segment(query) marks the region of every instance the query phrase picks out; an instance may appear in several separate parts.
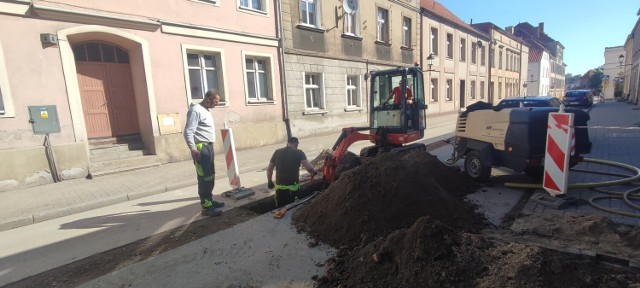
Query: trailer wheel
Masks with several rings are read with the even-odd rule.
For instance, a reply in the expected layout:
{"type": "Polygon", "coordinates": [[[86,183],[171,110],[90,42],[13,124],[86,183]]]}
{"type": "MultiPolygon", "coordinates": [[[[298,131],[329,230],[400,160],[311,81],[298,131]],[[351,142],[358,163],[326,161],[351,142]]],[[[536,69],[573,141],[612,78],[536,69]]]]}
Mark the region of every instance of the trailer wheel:
{"type": "Polygon", "coordinates": [[[489,178],[491,174],[491,166],[487,166],[483,164],[483,160],[481,154],[475,150],[470,152],[465,156],[464,167],[467,175],[477,182],[486,182],[489,178]]]}

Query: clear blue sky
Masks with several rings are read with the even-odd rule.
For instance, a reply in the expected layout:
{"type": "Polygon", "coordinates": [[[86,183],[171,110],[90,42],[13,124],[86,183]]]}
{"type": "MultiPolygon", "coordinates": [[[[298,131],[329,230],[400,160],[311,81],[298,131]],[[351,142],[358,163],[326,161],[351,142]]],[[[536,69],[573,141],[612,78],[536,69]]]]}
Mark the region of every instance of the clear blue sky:
{"type": "Polygon", "coordinates": [[[521,22],[527,22],[536,27],[540,22],[544,22],[545,33],[560,43],[565,47],[564,54],[564,61],[567,65],[566,72],[574,75],[586,73],[589,69],[598,67],[604,64],[604,51],[605,47],[623,46],[627,37],[631,32],[638,18],[636,14],[640,8],[640,0],[593,1],[563,0],[544,0],[532,1],[510,0],[436,0],[461,19],[469,24],[472,18],[474,23],[491,22],[503,29],[508,26],[514,26],[521,22]]]}

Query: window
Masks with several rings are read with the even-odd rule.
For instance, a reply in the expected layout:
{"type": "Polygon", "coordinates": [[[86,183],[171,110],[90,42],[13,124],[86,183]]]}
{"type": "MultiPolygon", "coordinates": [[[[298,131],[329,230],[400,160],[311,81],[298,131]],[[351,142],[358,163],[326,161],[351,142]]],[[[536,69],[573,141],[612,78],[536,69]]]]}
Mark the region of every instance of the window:
{"type": "Polygon", "coordinates": [[[128,52],[118,47],[106,43],[92,42],[78,45],[73,48],[74,57],[76,61],[83,62],[92,62],[115,63],[129,63],[129,59],[128,52]]]}
{"type": "Polygon", "coordinates": [[[476,97],[476,81],[474,80],[473,79],[470,83],[470,99],[475,99],[476,97]]]}
{"type": "Polygon", "coordinates": [[[471,50],[472,48],[471,55],[471,63],[473,64],[477,64],[477,45],[474,41],[472,44],[471,50]]]}
{"type": "Polygon", "coordinates": [[[498,99],[502,99],[502,81],[500,78],[498,81],[498,99]]]}
{"type": "Polygon", "coordinates": [[[438,29],[436,28],[431,28],[431,53],[435,54],[433,55],[438,55],[438,29]]]}
{"type": "Polygon", "coordinates": [[[359,76],[352,75],[348,75],[346,79],[346,102],[348,108],[356,108],[361,106],[359,86],[359,76]]]}
{"type": "Polygon", "coordinates": [[[264,12],[266,12],[266,8],[265,1],[267,0],[240,0],[240,7],[243,8],[247,9],[256,10],[264,12]]]}
{"type": "Polygon", "coordinates": [[[244,57],[245,61],[246,89],[246,95],[249,102],[256,102],[273,101],[271,70],[271,59],[265,57],[247,56],[244,57]]]}
{"type": "Polygon", "coordinates": [[[386,9],[378,8],[377,29],[377,40],[381,42],[388,43],[389,41],[389,29],[388,16],[388,12],[386,9]]]}
{"type": "Polygon", "coordinates": [[[412,36],[412,31],[411,19],[407,17],[404,17],[403,20],[403,46],[411,48],[412,44],[412,39],[411,34],[412,36]]]}
{"type": "Polygon", "coordinates": [[[204,52],[186,52],[186,58],[188,74],[189,91],[191,99],[194,100],[204,99],[204,95],[208,89],[216,89],[220,92],[221,102],[226,102],[225,96],[223,95],[220,83],[220,77],[221,77],[219,68],[220,55],[216,53],[204,52]]]}
{"type": "Polygon", "coordinates": [[[461,38],[460,41],[460,59],[462,62],[466,61],[466,39],[461,38]]]}
{"type": "Polygon", "coordinates": [[[448,32],[446,36],[447,54],[447,58],[453,59],[453,35],[449,33],[448,32]]]}
{"type": "Polygon", "coordinates": [[[300,13],[301,17],[301,22],[304,24],[316,27],[319,27],[319,23],[318,19],[319,15],[318,10],[318,5],[319,0],[300,0],[301,5],[301,9],[300,13]]]}
{"type": "Polygon", "coordinates": [[[305,105],[306,109],[324,109],[324,101],[323,97],[322,92],[321,74],[310,74],[305,73],[304,77],[305,105]]]}
{"type": "Polygon", "coordinates": [[[485,83],[486,82],[482,81],[480,83],[480,99],[484,99],[485,97],[485,83]]]}
{"type": "Polygon", "coordinates": [[[431,81],[431,101],[433,102],[437,102],[439,97],[438,96],[438,79],[436,78],[432,78],[431,81]]]}
{"type": "Polygon", "coordinates": [[[481,66],[485,66],[486,64],[485,60],[486,58],[486,46],[482,46],[484,47],[481,47],[480,51],[481,57],[481,66]]]}
{"type": "Polygon", "coordinates": [[[447,79],[446,82],[446,99],[447,101],[451,101],[452,100],[453,90],[453,83],[451,79],[447,79]]]}
{"type": "Polygon", "coordinates": [[[5,117],[15,117],[15,112],[13,106],[12,96],[9,85],[8,79],[8,75],[4,60],[4,54],[2,44],[0,41],[0,118],[5,117]]]}
{"type": "Polygon", "coordinates": [[[357,11],[352,12],[354,13],[345,13],[343,19],[344,23],[344,28],[343,32],[344,34],[355,35],[353,36],[358,35],[358,16],[357,11]]]}
{"type": "Polygon", "coordinates": [[[499,52],[498,65],[498,69],[502,69],[503,54],[503,50],[501,48],[499,52]]]}
{"type": "Polygon", "coordinates": [[[512,70],[511,69],[511,54],[507,49],[506,54],[506,62],[505,69],[508,71],[512,70]]]}

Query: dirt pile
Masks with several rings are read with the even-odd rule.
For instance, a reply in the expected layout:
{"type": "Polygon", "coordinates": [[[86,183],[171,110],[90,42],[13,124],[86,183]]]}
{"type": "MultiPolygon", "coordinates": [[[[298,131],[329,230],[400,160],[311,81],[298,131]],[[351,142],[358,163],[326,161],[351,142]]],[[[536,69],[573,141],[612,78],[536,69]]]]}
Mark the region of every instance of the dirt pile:
{"type": "Polygon", "coordinates": [[[350,250],[345,248],[340,250],[337,256],[328,260],[326,275],[318,279],[318,287],[508,287],[639,287],[640,277],[637,272],[596,263],[593,259],[532,246],[513,243],[501,244],[486,239],[478,234],[460,233],[429,217],[421,217],[410,229],[400,229],[363,247],[350,250]]]}
{"type": "Polygon", "coordinates": [[[568,245],[589,251],[606,251],[614,255],[635,257],[637,262],[640,229],[621,226],[604,217],[586,216],[564,217],[552,216],[547,219],[538,219],[533,216],[516,219],[511,229],[487,229],[483,217],[475,213],[473,205],[462,199],[479,188],[463,174],[445,165],[426,152],[413,152],[402,157],[389,153],[372,159],[352,159],[346,162],[363,164],[343,173],[338,180],[308,205],[300,208],[293,216],[293,225],[320,241],[339,248],[338,254],[327,261],[325,275],[317,279],[318,287],[585,287],[640,287],[640,272],[634,268],[616,267],[603,263],[597,257],[561,252],[568,245]],[[599,245],[607,246],[604,250],[592,249],[599,245]]]}
{"type": "Polygon", "coordinates": [[[292,219],[297,228],[310,234],[318,240],[336,247],[364,245],[395,230],[411,227],[419,217],[429,216],[442,222],[455,229],[465,231],[473,231],[482,226],[484,219],[475,213],[473,205],[461,199],[479,187],[461,173],[443,164],[435,157],[426,152],[415,151],[400,157],[396,154],[390,153],[371,159],[363,159],[363,164],[342,174],[340,178],[312,202],[295,213],[292,219]]]}

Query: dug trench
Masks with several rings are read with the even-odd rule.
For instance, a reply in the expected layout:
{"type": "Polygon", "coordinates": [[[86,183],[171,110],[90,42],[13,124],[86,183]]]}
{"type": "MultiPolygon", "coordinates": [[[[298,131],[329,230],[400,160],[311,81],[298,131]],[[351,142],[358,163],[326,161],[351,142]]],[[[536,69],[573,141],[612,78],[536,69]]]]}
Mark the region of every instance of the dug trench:
{"type": "MultiPolygon", "coordinates": [[[[543,217],[518,215],[514,220],[499,227],[491,226],[465,197],[482,189],[456,169],[448,167],[426,152],[413,152],[405,155],[383,155],[370,159],[361,159],[351,154],[343,162],[340,177],[311,201],[293,211],[293,224],[300,231],[306,232],[317,242],[322,242],[337,248],[338,252],[325,263],[325,274],[313,277],[319,287],[640,287],[640,272],[635,264],[640,258],[640,230],[636,227],[622,226],[602,217],[584,216],[543,217]],[[623,259],[619,261],[600,261],[612,259],[623,259]]],[[[227,211],[216,222],[206,219],[74,262],[11,284],[7,287],[74,287],[103,275],[220,231],[274,210],[271,198],[264,199],[227,211]]],[[[318,181],[304,185],[302,190],[308,192],[317,190],[318,181]]]]}

